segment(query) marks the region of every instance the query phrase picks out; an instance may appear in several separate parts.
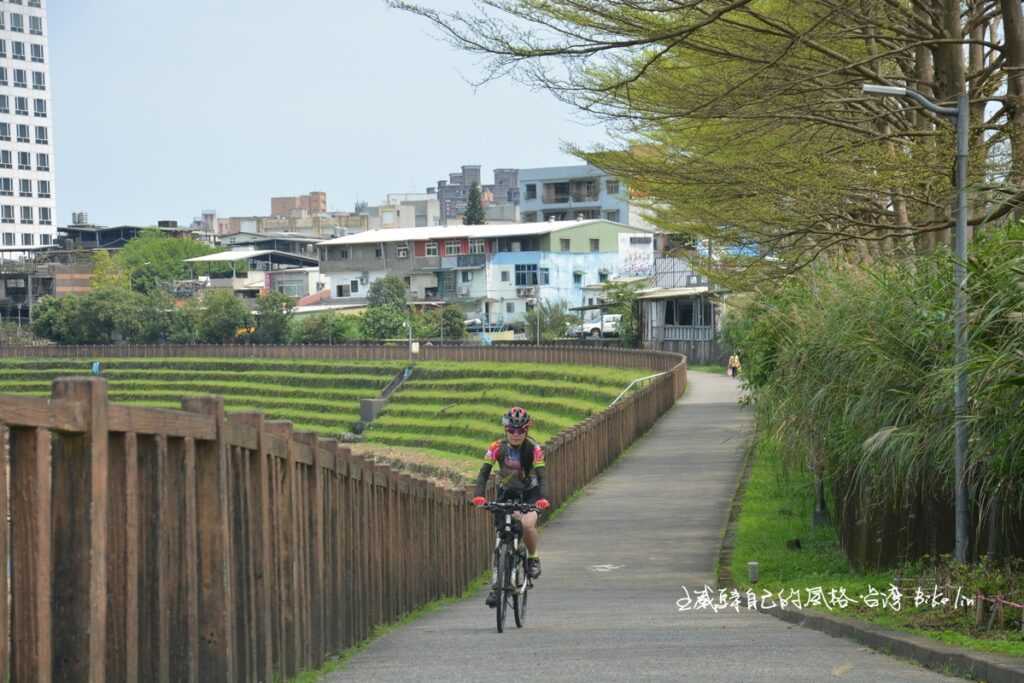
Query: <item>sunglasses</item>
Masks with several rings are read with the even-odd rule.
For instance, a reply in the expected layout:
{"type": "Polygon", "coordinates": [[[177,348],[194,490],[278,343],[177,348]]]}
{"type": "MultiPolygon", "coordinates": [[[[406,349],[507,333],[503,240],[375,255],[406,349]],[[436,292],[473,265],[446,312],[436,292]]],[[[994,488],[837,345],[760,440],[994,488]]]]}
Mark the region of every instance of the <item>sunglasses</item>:
{"type": "Polygon", "coordinates": [[[524,434],[528,432],[528,428],[517,428],[507,427],[505,431],[509,434],[515,435],[524,434]]]}

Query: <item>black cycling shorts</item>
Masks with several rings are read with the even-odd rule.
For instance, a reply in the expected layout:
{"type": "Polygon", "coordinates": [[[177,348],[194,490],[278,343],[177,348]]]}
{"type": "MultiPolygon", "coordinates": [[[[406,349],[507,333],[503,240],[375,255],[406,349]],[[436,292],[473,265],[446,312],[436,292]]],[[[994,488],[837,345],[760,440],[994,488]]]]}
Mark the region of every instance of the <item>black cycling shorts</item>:
{"type": "Polygon", "coordinates": [[[542,498],[539,487],[534,487],[527,490],[519,490],[499,489],[497,498],[498,502],[520,502],[530,504],[534,504],[542,498]]]}

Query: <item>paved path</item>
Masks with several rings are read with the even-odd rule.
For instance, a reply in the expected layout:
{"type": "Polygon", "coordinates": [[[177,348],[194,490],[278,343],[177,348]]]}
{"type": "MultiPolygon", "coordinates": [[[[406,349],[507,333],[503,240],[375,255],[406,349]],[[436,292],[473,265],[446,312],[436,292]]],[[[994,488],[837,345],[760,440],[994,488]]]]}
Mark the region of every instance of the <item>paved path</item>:
{"type": "Polygon", "coordinates": [[[682,585],[712,584],[720,534],[740,467],[742,449],[751,425],[750,413],[736,405],[736,383],[723,376],[694,372],[686,396],[542,533],[541,545],[544,573],[531,597],[527,628],[516,630],[510,614],[506,634],[496,634],[493,611],[483,605],[484,593],[421,618],[376,641],[326,681],[478,681],[497,677],[503,680],[602,681],[690,680],[697,681],[848,681],[879,682],[955,680],[876,653],[851,642],[787,624],[769,616],[753,613],[678,612],[675,605],[682,585]]]}

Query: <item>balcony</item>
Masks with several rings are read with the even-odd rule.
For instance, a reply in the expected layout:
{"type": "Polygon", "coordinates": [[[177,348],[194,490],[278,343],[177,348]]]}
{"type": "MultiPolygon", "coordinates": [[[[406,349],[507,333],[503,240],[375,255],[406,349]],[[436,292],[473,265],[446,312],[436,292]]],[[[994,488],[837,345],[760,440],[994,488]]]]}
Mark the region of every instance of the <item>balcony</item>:
{"type": "Polygon", "coordinates": [[[653,329],[655,341],[714,341],[715,337],[715,331],[713,327],[709,326],[689,326],[666,325],[662,326],[655,326],[653,329]]]}
{"type": "Polygon", "coordinates": [[[461,255],[456,257],[457,259],[457,267],[464,268],[473,268],[484,267],[486,264],[486,254],[480,253],[475,254],[461,255]]]}

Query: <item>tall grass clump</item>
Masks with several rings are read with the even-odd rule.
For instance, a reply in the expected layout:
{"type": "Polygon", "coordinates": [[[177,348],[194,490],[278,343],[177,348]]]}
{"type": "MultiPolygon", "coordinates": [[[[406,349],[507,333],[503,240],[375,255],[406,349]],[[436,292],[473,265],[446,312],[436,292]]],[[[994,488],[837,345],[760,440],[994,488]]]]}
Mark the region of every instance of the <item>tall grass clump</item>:
{"type": "MultiPolygon", "coordinates": [[[[953,351],[953,256],[944,250],[927,255],[860,266],[841,263],[820,264],[771,287],[754,292],[727,324],[726,337],[742,354],[745,381],[757,411],[759,428],[782,442],[787,466],[813,469],[826,495],[844,547],[855,564],[891,564],[926,554],[934,556],[952,549],[953,451],[953,389],[956,372],[953,351]]],[[[972,555],[1024,553],[1024,328],[1024,224],[980,231],[973,242],[968,265],[970,442],[967,470],[973,518],[972,555]]]]}

